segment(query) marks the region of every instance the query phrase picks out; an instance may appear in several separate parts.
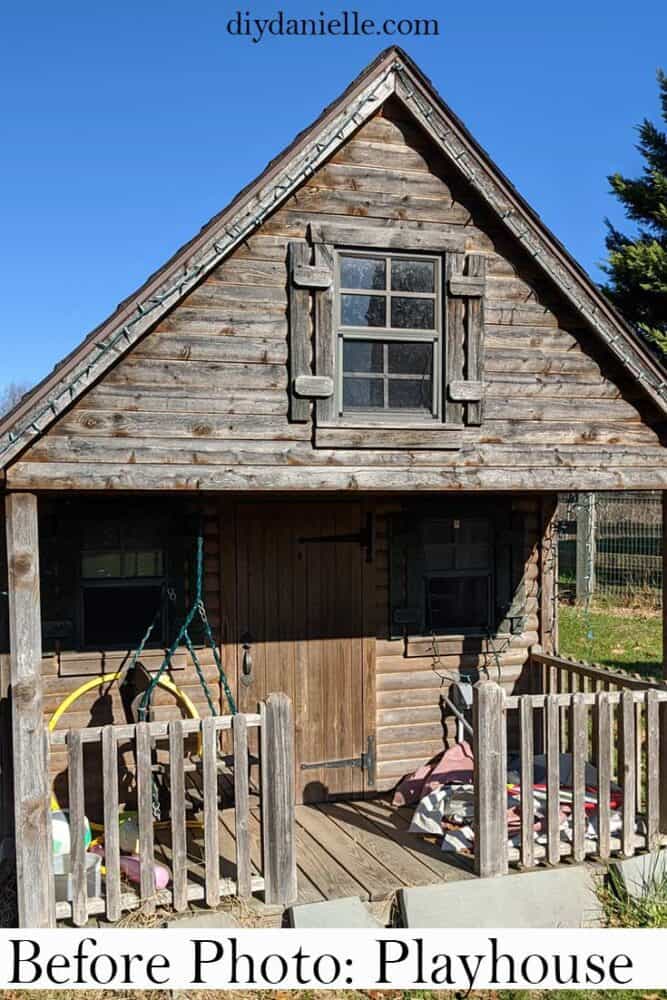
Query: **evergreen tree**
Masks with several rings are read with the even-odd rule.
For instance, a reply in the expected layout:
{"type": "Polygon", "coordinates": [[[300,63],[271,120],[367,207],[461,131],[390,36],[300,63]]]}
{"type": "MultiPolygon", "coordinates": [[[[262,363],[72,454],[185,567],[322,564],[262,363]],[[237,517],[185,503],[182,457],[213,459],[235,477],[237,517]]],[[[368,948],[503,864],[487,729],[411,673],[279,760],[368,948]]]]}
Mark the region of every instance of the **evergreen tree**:
{"type": "MultiPolygon", "coordinates": [[[[639,139],[637,147],[644,160],[643,174],[639,178],[629,179],[616,172],[608,178],[613,192],[623,205],[628,218],[637,224],[637,236],[629,237],[618,231],[607,220],[608,232],[606,239],[608,261],[604,268],[611,280],[604,290],[629,322],[635,326],[667,356],[667,133],[647,119],[638,127],[639,139]]],[[[658,76],[663,121],[667,124],[667,75],[660,69],[658,76]]]]}

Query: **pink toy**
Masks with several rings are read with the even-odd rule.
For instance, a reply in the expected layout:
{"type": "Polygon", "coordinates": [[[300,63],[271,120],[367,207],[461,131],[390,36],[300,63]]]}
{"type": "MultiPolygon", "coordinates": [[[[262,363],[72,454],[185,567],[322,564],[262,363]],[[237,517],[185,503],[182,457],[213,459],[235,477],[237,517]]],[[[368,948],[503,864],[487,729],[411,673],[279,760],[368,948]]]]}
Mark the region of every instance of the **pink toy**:
{"type": "MultiPolygon", "coordinates": [[[[139,857],[135,855],[127,856],[123,854],[120,858],[120,869],[127,877],[131,881],[136,884],[140,884],[140,877],[141,865],[139,857]]],[[[157,891],[166,888],[170,879],[170,874],[167,868],[155,862],[153,865],[155,884],[157,891]]]]}
{"type": "MultiPolygon", "coordinates": [[[[130,881],[136,884],[140,883],[141,862],[137,855],[121,855],[120,860],[120,869],[130,881]]],[[[168,869],[164,866],[157,863],[153,864],[155,884],[157,890],[165,889],[169,883],[170,879],[170,874],[168,869]]],[[[89,851],[104,857],[104,849],[102,844],[93,844],[89,851]]]]}

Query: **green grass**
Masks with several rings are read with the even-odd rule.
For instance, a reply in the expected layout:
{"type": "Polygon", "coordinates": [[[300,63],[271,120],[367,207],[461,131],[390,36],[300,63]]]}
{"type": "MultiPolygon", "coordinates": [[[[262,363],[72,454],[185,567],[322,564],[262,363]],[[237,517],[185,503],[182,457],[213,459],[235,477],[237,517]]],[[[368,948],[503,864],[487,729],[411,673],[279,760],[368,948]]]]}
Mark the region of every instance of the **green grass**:
{"type": "Polygon", "coordinates": [[[660,613],[636,609],[620,608],[596,608],[587,614],[584,610],[570,605],[561,604],[559,608],[559,651],[564,655],[587,662],[652,676],[662,676],[662,618],[660,613]]]}
{"type": "Polygon", "coordinates": [[[607,926],[615,928],[667,928],[667,873],[658,874],[655,869],[643,880],[641,896],[634,897],[627,892],[623,881],[614,868],[609,868],[608,877],[601,886],[598,893],[607,926]]]}

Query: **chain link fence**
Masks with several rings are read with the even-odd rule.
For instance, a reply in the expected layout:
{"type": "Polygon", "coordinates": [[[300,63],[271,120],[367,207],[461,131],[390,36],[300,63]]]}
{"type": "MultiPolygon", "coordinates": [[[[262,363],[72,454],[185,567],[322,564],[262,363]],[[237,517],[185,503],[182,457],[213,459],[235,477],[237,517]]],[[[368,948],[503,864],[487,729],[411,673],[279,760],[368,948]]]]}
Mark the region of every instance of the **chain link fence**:
{"type": "Polygon", "coordinates": [[[560,495],[558,512],[559,564],[559,589],[561,598],[586,602],[592,600],[612,604],[660,607],[662,599],[662,508],[660,492],[631,492],[572,493],[560,495]]]}

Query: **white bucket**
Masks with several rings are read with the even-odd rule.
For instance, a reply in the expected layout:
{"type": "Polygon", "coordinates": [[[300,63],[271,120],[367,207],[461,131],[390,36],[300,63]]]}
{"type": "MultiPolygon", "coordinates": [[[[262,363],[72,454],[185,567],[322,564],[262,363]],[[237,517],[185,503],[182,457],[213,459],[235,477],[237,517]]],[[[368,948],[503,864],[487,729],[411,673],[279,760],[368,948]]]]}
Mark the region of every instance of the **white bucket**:
{"type": "MultiPolygon", "coordinates": [[[[73,887],[71,869],[71,856],[67,854],[60,854],[53,857],[55,892],[55,902],[71,901],[73,896],[73,887]]],[[[85,853],[87,893],[88,898],[101,897],[101,856],[90,853],[85,853]]]]}

